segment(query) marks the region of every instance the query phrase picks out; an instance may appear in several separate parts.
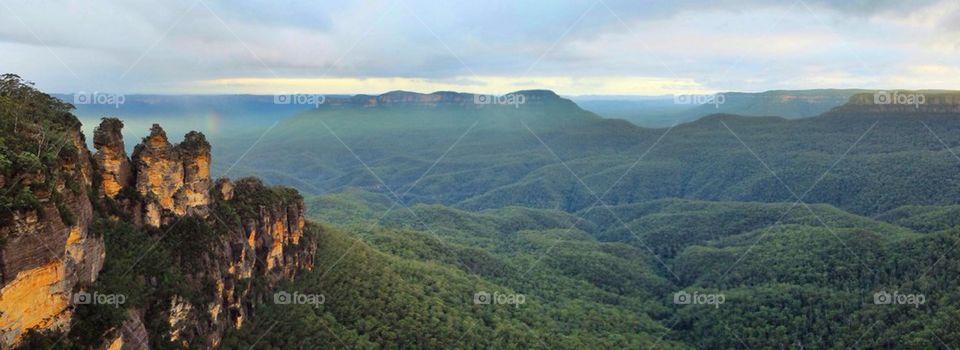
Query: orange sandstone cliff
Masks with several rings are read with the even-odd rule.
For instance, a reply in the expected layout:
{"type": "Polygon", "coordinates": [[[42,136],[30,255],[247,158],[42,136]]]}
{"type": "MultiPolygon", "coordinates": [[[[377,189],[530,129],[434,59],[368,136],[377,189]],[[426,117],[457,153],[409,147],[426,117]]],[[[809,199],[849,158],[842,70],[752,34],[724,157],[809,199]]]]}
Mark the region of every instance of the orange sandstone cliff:
{"type": "MultiPolygon", "coordinates": [[[[160,337],[181,348],[216,348],[227,328],[237,328],[254,315],[257,301],[265,299],[263,294],[283,280],[294,278],[300,271],[312,269],[316,243],[305,231],[303,198],[293,189],[267,187],[258,179],[246,178],[235,181],[221,179],[214,182],[210,179],[211,147],[202,133],[190,132],[177,144],[172,144],[161,127],[156,124],[128,158],[122,134],[123,122],[106,117],[94,132],[95,156],[88,151],[78,123],[70,129],[70,142],[77,151],[75,157],[64,157],[52,176],[44,177],[44,172],[25,176],[17,181],[51,183],[50,191],[36,190],[40,209],[15,211],[0,229],[0,320],[0,348],[10,348],[19,344],[27,330],[69,331],[76,306],[71,296],[95,282],[108,257],[103,237],[90,230],[97,215],[113,221],[127,221],[149,232],[167,232],[185,218],[196,220],[217,231],[212,241],[204,242],[202,253],[185,277],[186,283],[205,293],[203,298],[174,294],[160,305],[126,310],[126,321],[102,336],[104,349],[148,349],[152,337],[160,337]],[[163,320],[165,331],[160,334],[149,330],[150,320],[163,320]],[[110,212],[97,212],[104,207],[115,208],[110,212]]],[[[149,288],[155,284],[157,276],[138,276],[149,288]]]]}
{"type": "Polygon", "coordinates": [[[32,189],[38,203],[37,207],[12,211],[0,227],[0,337],[0,346],[7,347],[18,342],[28,329],[61,330],[69,326],[72,314],[71,305],[72,290],[79,283],[88,283],[96,280],[104,261],[104,242],[89,231],[93,217],[93,208],[86,191],[92,180],[93,172],[83,136],[78,123],[65,128],[60,152],[62,156],[51,171],[35,171],[22,173],[14,180],[32,189]],[[64,147],[77,152],[63,151],[64,147]]]}

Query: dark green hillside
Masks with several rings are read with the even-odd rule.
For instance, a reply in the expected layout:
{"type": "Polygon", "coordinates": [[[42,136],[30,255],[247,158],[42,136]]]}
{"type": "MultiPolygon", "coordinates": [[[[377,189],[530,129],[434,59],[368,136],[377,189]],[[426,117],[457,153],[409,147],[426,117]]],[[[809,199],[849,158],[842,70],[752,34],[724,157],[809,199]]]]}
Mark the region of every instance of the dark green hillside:
{"type": "Polygon", "coordinates": [[[269,132],[251,149],[252,140],[234,140],[217,165],[222,172],[239,158],[231,173],[254,174],[316,194],[356,187],[387,194],[391,188],[407,202],[437,203],[472,210],[517,206],[574,211],[586,209],[596,201],[590,191],[600,194],[616,184],[603,199],[607,204],[620,205],[664,198],[682,198],[721,201],[790,202],[809,190],[803,201],[828,204],[851,212],[874,215],[908,204],[931,205],[957,204],[960,197],[960,164],[938,139],[951,146],[960,144],[960,117],[933,107],[910,112],[879,106],[854,104],[817,117],[797,120],[714,115],[670,129],[643,129],[620,121],[604,120],[548,92],[539,92],[541,101],[517,106],[474,105],[469,103],[428,105],[404,104],[369,106],[344,105],[323,107],[285,122],[269,132]],[[634,167],[634,163],[649,150],[645,158],[634,167]],[[581,185],[578,177],[591,188],[581,185]]]}
{"type": "Polygon", "coordinates": [[[764,347],[759,344],[816,344],[828,348],[941,348],[942,344],[930,333],[935,333],[947,344],[956,344],[959,339],[950,331],[957,323],[955,314],[960,306],[954,292],[958,286],[954,277],[958,267],[953,259],[943,259],[960,236],[956,230],[946,231],[928,236],[887,240],[871,232],[847,229],[836,230],[837,237],[823,229],[789,226],[774,231],[754,249],[752,255],[727,274],[722,269],[702,271],[704,267],[729,265],[746,247],[740,246],[688,249],[680,259],[681,265],[675,269],[694,285],[712,288],[726,286],[727,303],[715,312],[701,313],[690,308],[677,312],[677,332],[687,343],[702,347],[736,347],[740,343],[723,335],[727,326],[752,347],[764,347]],[[874,304],[874,294],[879,291],[924,295],[925,303],[919,306],[874,304]],[[838,244],[838,237],[845,242],[846,247],[838,244]]]}
{"type": "MultiPolygon", "coordinates": [[[[529,348],[548,349],[617,348],[682,348],[681,344],[670,340],[659,340],[669,332],[666,327],[652,320],[641,311],[649,306],[603,302],[599,295],[588,298],[581,295],[604,294],[598,291],[581,291],[574,295],[558,294],[550,290],[572,292],[586,287],[568,278],[555,278],[543,271],[535,271],[530,279],[556,282],[552,288],[515,288],[488,278],[480,278],[448,265],[385,254],[365,242],[355,243],[353,236],[325,228],[320,238],[316,271],[286,288],[306,293],[323,293],[327,301],[317,309],[304,305],[267,305],[258,319],[225,339],[224,348],[247,348],[254,344],[259,348],[342,348],[391,349],[417,347],[426,348],[529,348]],[[526,294],[525,303],[518,306],[473,304],[476,291],[526,294]]],[[[400,241],[397,249],[412,253],[423,250],[424,238],[393,231],[373,235],[391,236],[400,241]]]]}
{"type": "MultiPolygon", "coordinates": [[[[692,348],[770,348],[788,344],[821,344],[825,347],[864,348],[887,347],[906,343],[936,348],[929,331],[947,337],[960,303],[950,292],[958,288],[955,263],[947,261],[960,236],[956,229],[923,234],[904,227],[856,215],[825,205],[812,205],[815,216],[800,205],[784,215],[791,203],[708,202],[671,199],[611,208],[646,242],[641,244],[616,221],[610,211],[602,210],[587,215],[571,231],[570,215],[551,210],[507,208],[471,213],[435,205],[413,205],[416,216],[399,207],[377,225],[397,229],[355,229],[371,247],[406,259],[444,266],[468,275],[477,270],[482,279],[516,291],[537,291],[541,298],[616,305],[645,314],[671,330],[665,338],[692,348]],[[727,299],[719,308],[671,304],[673,293],[679,290],[702,293],[723,293],[727,299]],[[923,294],[926,300],[924,305],[874,305],[874,293],[883,290],[923,294]],[[650,245],[660,258],[652,256],[645,246],[650,245]]],[[[329,195],[369,210],[382,204],[382,196],[357,193],[329,195]],[[374,199],[372,207],[360,198],[374,199]]],[[[592,318],[590,311],[580,311],[581,317],[564,320],[567,324],[592,318]]],[[[926,207],[920,213],[937,212],[926,207]]],[[[533,348],[551,348],[541,344],[533,348]]]]}
{"type": "Polygon", "coordinates": [[[877,216],[877,219],[889,222],[921,232],[929,232],[940,231],[960,226],[960,206],[952,205],[954,206],[905,206],[889,211],[877,216]]]}

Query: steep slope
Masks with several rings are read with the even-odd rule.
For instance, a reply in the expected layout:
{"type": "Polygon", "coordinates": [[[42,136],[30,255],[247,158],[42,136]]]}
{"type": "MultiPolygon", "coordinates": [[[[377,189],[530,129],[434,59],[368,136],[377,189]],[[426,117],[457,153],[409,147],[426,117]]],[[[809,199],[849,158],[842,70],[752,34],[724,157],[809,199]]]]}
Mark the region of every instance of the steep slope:
{"type": "Polygon", "coordinates": [[[93,206],[87,192],[95,175],[79,124],[69,113],[69,106],[20,82],[19,77],[4,74],[0,88],[0,173],[0,186],[3,192],[0,201],[0,311],[0,346],[5,347],[18,342],[29,329],[51,330],[68,328],[72,317],[72,291],[76,285],[95,281],[104,262],[104,242],[98,234],[90,230],[94,217],[93,206]]]}
{"type": "Polygon", "coordinates": [[[125,154],[121,120],[105,118],[94,134],[97,155],[91,156],[70,106],[34,89],[14,75],[6,75],[0,85],[0,125],[4,136],[0,140],[0,182],[3,211],[0,215],[0,324],[2,347],[63,347],[127,349],[166,348],[217,348],[225,330],[240,327],[251,318],[265,295],[281,282],[313,268],[317,232],[306,229],[303,199],[296,190],[266,187],[259,179],[217,180],[215,187],[209,175],[210,147],[202,133],[190,132],[180,144],[170,145],[162,128],[154,124],[150,135],[137,145],[131,161],[125,154]]]}
{"type": "MultiPolygon", "coordinates": [[[[549,268],[540,266],[526,276],[526,284],[519,283],[522,270],[509,279],[474,274],[463,269],[455,259],[438,259],[437,255],[458,254],[463,247],[438,242],[427,233],[404,230],[376,230],[372,243],[357,241],[354,235],[337,229],[323,228],[316,269],[283,289],[307,293],[324,293],[327,301],[318,307],[267,305],[249,327],[233,333],[225,339],[224,346],[230,348],[248,348],[259,341],[281,348],[320,348],[399,349],[414,345],[429,349],[478,348],[581,349],[586,348],[683,348],[681,343],[659,339],[669,332],[669,328],[651,318],[656,302],[624,298],[585,283],[579,278],[558,273],[551,259],[549,268]],[[513,296],[523,295],[522,304],[477,303],[474,297],[479,291],[513,296]],[[435,258],[422,258],[420,254],[435,258]]],[[[547,249],[548,237],[534,239],[540,249],[547,249]]],[[[535,251],[518,262],[529,263],[536,259],[535,251]]]]}

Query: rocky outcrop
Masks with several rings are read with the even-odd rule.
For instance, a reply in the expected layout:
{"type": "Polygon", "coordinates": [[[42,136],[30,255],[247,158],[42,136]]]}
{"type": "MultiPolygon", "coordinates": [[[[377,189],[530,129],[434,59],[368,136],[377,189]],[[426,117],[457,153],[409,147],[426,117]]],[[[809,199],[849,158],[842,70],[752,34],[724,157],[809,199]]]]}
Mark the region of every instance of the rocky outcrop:
{"type": "Polygon", "coordinates": [[[43,134],[62,133],[56,164],[46,171],[19,174],[18,179],[36,198],[38,203],[35,208],[12,211],[0,227],[0,237],[6,242],[0,245],[0,340],[0,347],[7,347],[18,342],[26,331],[32,329],[40,330],[63,329],[69,326],[71,318],[72,291],[78,283],[90,283],[97,278],[105,257],[104,241],[89,232],[93,217],[93,206],[86,192],[92,182],[93,172],[89,155],[78,122],[61,130],[46,130],[43,134]]]}
{"type": "Polygon", "coordinates": [[[210,202],[209,192],[212,184],[210,178],[211,147],[202,133],[193,131],[185,135],[184,141],[177,145],[176,149],[179,154],[183,164],[183,186],[176,195],[175,207],[189,214],[203,215],[210,202]]]}
{"type": "Polygon", "coordinates": [[[143,313],[139,310],[132,309],[127,311],[127,320],[119,327],[113,330],[106,335],[103,349],[108,350],[145,350],[149,349],[149,336],[143,321],[143,313]]]}
{"type": "MultiPolygon", "coordinates": [[[[90,232],[95,216],[116,221],[128,219],[137,226],[166,226],[166,231],[188,216],[202,232],[184,231],[176,238],[182,240],[198,239],[190,256],[172,252],[173,263],[183,270],[183,292],[159,291],[166,302],[127,310],[127,319],[103,331],[101,349],[148,349],[152,336],[181,348],[217,348],[227,328],[238,328],[254,315],[257,303],[281,281],[313,267],[314,239],[305,233],[303,198],[293,189],[268,187],[256,179],[218,180],[214,189],[210,177],[211,147],[202,133],[189,132],[180,144],[171,144],[162,128],[156,124],[128,159],[121,132],[124,123],[106,117],[94,133],[95,157],[88,152],[77,121],[65,131],[65,151],[60,152],[55,164],[44,163],[42,168],[0,180],[4,186],[16,182],[36,197],[36,205],[1,216],[0,235],[0,349],[17,344],[28,330],[69,331],[74,317],[73,292],[91,287],[104,264],[106,250],[103,236],[90,232]],[[154,324],[165,325],[156,330],[154,324]]],[[[158,287],[158,276],[133,276],[132,281],[143,281],[142,289],[158,287]]]]}
{"type": "MultiPolygon", "coordinates": [[[[269,188],[259,180],[251,178],[241,179],[234,183],[227,179],[219,179],[214,187],[210,178],[211,147],[202,133],[189,132],[181,143],[172,145],[160,125],[154,125],[143,142],[135,147],[131,162],[131,179],[114,192],[131,191],[137,194],[131,198],[115,195],[111,196],[134,222],[152,226],[172,225],[183,216],[190,215],[206,219],[210,226],[228,232],[218,232],[215,240],[204,250],[205,254],[190,267],[195,272],[187,276],[188,283],[196,289],[211,293],[206,304],[198,304],[182,295],[173,295],[159,310],[150,308],[135,318],[164,319],[168,331],[160,336],[180,347],[215,348],[228,327],[239,328],[252,314],[264,286],[253,284],[255,278],[265,282],[268,290],[284,279],[294,278],[300,270],[312,269],[316,243],[304,234],[305,227],[303,198],[293,189],[269,188]],[[217,212],[236,213],[235,217],[223,217],[217,212]],[[205,286],[215,286],[212,291],[205,286]]],[[[123,141],[110,137],[120,134],[121,123],[106,119],[97,130],[103,135],[97,159],[122,164],[124,156],[120,151],[111,152],[123,141]]],[[[114,334],[107,345],[127,348],[132,340],[121,334],[114,334]]],[[[119,173],[105,164],[99,164],[103,178],[119,173]]],[[[104,194],[112,184],[105,181],[101,184],[104,194]]]]}
{"type": "Polygon", "coordinates": [[[203,348],[217,347],[226,328],[238,328],[253,316],[259,291],[252,280],[257,279],[266,284],[267,289],[272,289],[282,280],[295,278],[300,271],[312,269],[316,245],[312,238],[305,234],[304,208],[303,199],[294,189],[268,188],[260,180],[253,178],[243,178],[234,183],[225,179],[218,180],[213,191],[212,209],[209,220],[222,224],[228,230],[214,246],[210,247],[208,259],[204,259],[206,266],[202,267],[203,275],[192,276],[197,285],[209,283],[215,286],[213,302],[205,305],[192,305],[188,300],[178,297],[172,298],[166,312],[161,316],[166,319],[170,327],[169,339],[184,347],[202,344],[203,348]],[[217,208],[236,213],[237,217],[219,217],[217,208]]]}
{"type": "Polygon", "coordinates": [[[167,135],[159,125],[153,124],[150,135],[144,138],[142,143],[136,146],[133,153],[133,163],[136,175],[135,186],[138,193],[144,198],[145,214],[145,223],[157,227],[161,225],[162,216],[184,215],[186,210],[179,210],[175,205],[174,197],[183,186],[183,166],[178,153],[167,139],[167,135]]]}
{"type": "Polygon", "coordinates": [[[121,132],[123,125],[122,121],[114,118],[104,118],[101,123],[94,131],[94,146],[97,151],[95,158],[98,165],[101,179],[101,193],[111,198],[115,198],[122,188],[131,185],[132,173],[130,161],[126,154],[124,142],[121,132]]]}
{"type": "MultiPolygon", "coordinates": [[[[210,200],[209,191],[211,186],[210,173],[210,146],[202,133],[194,132],[188,133],[183,142],[175,146],[170,143],[164,130],[158,125],[154,123],[149,136],[143,138],[143,142],[135,147],[132,158],[132,165],[135,175],[134,187],[143,199],[142,208],[143,223],[157,227],[177,217],[189,214],[204,216],[210,200]]],[[[108,190],[104,185],[104,193],[108,190]]]]}
{"type": "Polygon", "coordinates": [[[297,271],[313,269],[312,257],[316,246],[311,243],[301,245],[305,227],[303,198],[295,190],[289,189],[284,190],[267,188],[258,178],[245,178],[232,185],[229,181],[221,182],[217,192],[227,192],[234,199],[230,201],[240,208],[243,241],[234,243],[242,243],[242,254],[234,257],[231,269],[238,276],[247,276],[257,272],[274,277],[294,278],[297,271]],[[225,186],[233,189],[229,191],[224,191],[225,186]]]}

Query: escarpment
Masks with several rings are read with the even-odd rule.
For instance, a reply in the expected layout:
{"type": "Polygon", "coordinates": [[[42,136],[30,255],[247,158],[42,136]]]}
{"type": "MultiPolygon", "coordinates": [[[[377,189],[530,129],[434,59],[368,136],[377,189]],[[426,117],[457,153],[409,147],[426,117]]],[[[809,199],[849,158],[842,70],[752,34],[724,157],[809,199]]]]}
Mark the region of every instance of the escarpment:
{"type": "Polygon", "coordinates": [[[40,142],[41,160],[25,155],[14,172],[0,172],[0,186],[12,193],[0,221],[0,348],[29,347],[35,336],[46,336],[83,348],[122,349],[177,348],[217,348],[226,330],[239,327],[256,315],[257,304],[271,299],[268,295],[281,282],[312,268],[316,241],[305,224],[303,198],[293,189],[268,187],[255,178],[210,180],[211,146],[200,132],[189,132],[179,144],[172,144],[163,129],[156,124],[128,158],[122,134],[123,122],[106,117],[93,133],[95,155],[87,149],[79,124],[74,117],[65,111],[58,123],[37,124],[36,130],[25,130],[30,126],[17,125],[25,144],[35,151],[40,142]],[[122,295],[123,302],[109,306],[97,305],[77,295],[122,295]]]}
{"type": "Polygon", "coordinates": [[[924,91],[893,90],[889,91],[878,91],[871,93],[861,93],[851,96],[846,104],[836,107],[826,115],[849,114],[856,115],[860,114],[871,115],[891,115],[895,116],[924,114],[929,115],[946,115],[960,113],[960,94],[955,92],[933,91],[924,91]]]}
{"type": "MultiPolygon", "coordinates": [[[[224,178],[214,184],[210,177],[211,147],[202,133],[189,132],[179,144],[172,145],[160,125],[154,125],[143,142],[135,147],[130,162],[133,174],[126,192],[132,194],[117,206],[124,214],[147,227],[158,227],[160,232],[167,232],[173,248],[172,257],[183,265],[184,283],[190,290],[205,292],[202,299],[178,294],[160,296],[161,301],[130,317],[144,317],[133,324],[144,324],[146,319],[165,319],[165,329],[161,335],[177,347],[216,347],[228,327],[238,328],[251,317],[262,294],[283,280],[295,277],[299,271],[312,268],[312,257],[316,249],[314,239],[304,234],[305,227],[303,198],[294,189],[266,187],[259,179],[246,178],[233,182],[224,178]],[[262,281],[259,289],[254,280],[262,281]]],[[[121,125],[106,118],[99,129],[121,125]]],[[[102,164],[99,168],[103,178],[114,173],[102,164]]],[[[102,191],[106,193],[110,184],[104,180],[102,191]]]]}
{"type": "MultiPolygon", "coordinates": [[[[0,173],[0,183],[6,196],[0,216],[0,348],[6,348],[18,343],[28,330],[59,331],[69,328],[72,316],[72,292],[76,285],[95,281],[104,262],[104,244],[103,239],[89,230],[95,214],[88,192],[93,175],[90,154],[86,147],[79,123],[74,119],[63,115],[48,119],[40,117],[16,124],[18,141],[3,140],[2,151],[15,154],[13,165],[0,173]],[[16,148],[21,146],[30,150],[17,153],[16,148]]],[[[0,154],[0,160],[7,155],[0,154]]]]}

